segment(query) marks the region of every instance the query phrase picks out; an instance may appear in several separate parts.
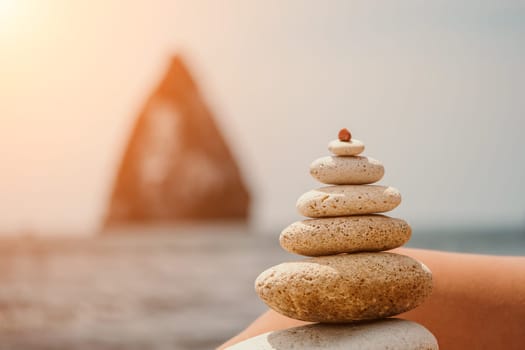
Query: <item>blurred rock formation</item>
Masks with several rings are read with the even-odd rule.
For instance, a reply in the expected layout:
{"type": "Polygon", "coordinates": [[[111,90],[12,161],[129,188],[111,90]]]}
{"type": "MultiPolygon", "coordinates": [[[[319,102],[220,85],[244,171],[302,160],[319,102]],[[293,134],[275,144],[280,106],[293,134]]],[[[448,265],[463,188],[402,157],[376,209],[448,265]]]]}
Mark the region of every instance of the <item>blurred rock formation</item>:
{"type": "Polygon", "coordinates": [[[214,120],[214,116],[209,110],[183,60],[179,55],[172,58],[168,69],[160,83],[147,100],[137,119],[118,171],[105,222],[105,228],[119,225],[176,222],[190,222],[216,220],[246,220],[248,216],[250,197],[235,160],[214,120]]]}

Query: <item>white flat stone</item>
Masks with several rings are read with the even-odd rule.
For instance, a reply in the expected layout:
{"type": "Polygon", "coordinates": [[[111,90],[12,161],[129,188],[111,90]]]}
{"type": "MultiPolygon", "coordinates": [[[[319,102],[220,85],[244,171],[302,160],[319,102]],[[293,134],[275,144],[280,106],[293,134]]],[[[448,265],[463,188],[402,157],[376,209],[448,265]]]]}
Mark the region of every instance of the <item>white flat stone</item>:
{"type": "Polygon", "coordinates": [[[356,324],[341,324],[337,325],[323,324],[315,324],[266,333],[252,338],[227,348],[231,350],[339,350],[439,350],[436,338],[424,327],[414,322],[391,318],[376,321],[356,324]]]}
{"type": "Polygon", "coordinates": [[[335,155],[342,156],[355,156],[360,154],[364,151],[365,147],[363,143],[359,140],[353,139],[347,142],[345,141],[341,141],[337,139],[330,142],[328,146],[329,151],[335,155]]]}

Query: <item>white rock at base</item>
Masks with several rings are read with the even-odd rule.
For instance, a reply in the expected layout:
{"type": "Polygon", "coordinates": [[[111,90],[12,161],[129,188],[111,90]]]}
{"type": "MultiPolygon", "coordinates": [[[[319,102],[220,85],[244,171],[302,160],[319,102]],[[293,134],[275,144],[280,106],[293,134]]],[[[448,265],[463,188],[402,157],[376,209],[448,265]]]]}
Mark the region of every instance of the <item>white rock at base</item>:
{"type": "Polygon", "coordinates": [[[315,324],[266,333],[249,339],[227,348],[229,350],[312,350],[422,350],[435,350],[439,349],[436,338],[423,326],[413,322],[400,319],[391,318],[370,322],[351,324],[339,324],[335,325],[325,324],[315,324]]]}

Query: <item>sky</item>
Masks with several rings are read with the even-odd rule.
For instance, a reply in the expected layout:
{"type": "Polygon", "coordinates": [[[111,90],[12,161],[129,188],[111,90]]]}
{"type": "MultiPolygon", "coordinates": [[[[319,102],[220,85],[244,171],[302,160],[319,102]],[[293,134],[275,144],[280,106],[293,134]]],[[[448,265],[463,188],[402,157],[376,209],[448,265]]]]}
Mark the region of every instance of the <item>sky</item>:
{"type": "Polygon", "coordinates": [[[300,217],[295,208],[295,201],[304,191],[321,186],[310,177],[307,166],[315,159],[328,154],[326,145],[345,126],[366,145],[365,154],[384,163],[387,172],[381,183],[399,188],[404,201],[391,215],[404,218],[416,227],[493,226],[525,225],[525,156],[522,133],[525,128],[525,3],[516,1],[324,1],[160,1],[74,1],[0,0],[0,232],[91,233],[98,229],[106,207],[116,169],[138,109],[161,76],[172,54],[181,52],[187,58],[253,192],[252,224],[260,230],[277,231],[300,217]]]}

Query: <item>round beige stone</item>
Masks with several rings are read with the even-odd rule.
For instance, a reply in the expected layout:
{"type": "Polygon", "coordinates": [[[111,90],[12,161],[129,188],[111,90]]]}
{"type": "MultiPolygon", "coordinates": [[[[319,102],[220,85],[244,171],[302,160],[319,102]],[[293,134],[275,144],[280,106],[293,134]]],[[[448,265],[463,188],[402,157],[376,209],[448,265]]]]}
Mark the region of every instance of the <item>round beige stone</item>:
{"type": "Polygon", "coordinates": [[[321,183],[339,185],[356,185],[373,183],[379,181],[384,176],[384,167],[380,162],[370,157],[356,156],[347,157],[335,156],[327,156],[315,160],[310,166],[310,174],[321,183]]]}
{"type": "Polygon", "coordinates": [[[280,245],[289,252],[307,256],[319,256],[345,253],[381,251],[392,249],[404,245],[411,237],[411,227],[403,220],[380,215],[365,215],[357,216],[311,219],[295,222],[282,231],[280,238],[280,245]]]}
{"type": "Polygon", "coordinates": [[[365,147],[361,141],[352,138],[349,142],[341,141],[337,139],[330,142],[328,146],[329,151],[335,155],[340,156],[355,156],[360,154],[364,151],[365,147]]]}
{"type": "Polygon", "coordinates": [[[432,274],[426,266],[410,257],[392,253],[380,252],[378,253],[365,253],[347,254],[309,258],[303,261],[283,263],[270,268],[260,274],[255,283],[256,291],[261,299],[270,307],[285,316],[304,321],[332,323],[339,323],[388,317],[405,312],[418,306],[432,291],[432,274]]]}
{"type": "Polygon", "coordinates": [[[338,185],[334,186],[328,186],[306,192],[297,201],[296,206],[298,210],[302,215],[313,218],[355,215],[371,214],[390,211],[399,205],[401,201],[401,196],[398,190],[392,187],[388,187],[376,185],[338,185]]]}
{"type": "Polygon", "coordinates": [[[437,341],[433,334],[420,324],[402,319],[388,318],[369,322],[364,322],[352,324],[314,324],[266,333],[252,338],[227,348],[231,350],[312,350],[422,350],[439,350],[437,341]]]}

